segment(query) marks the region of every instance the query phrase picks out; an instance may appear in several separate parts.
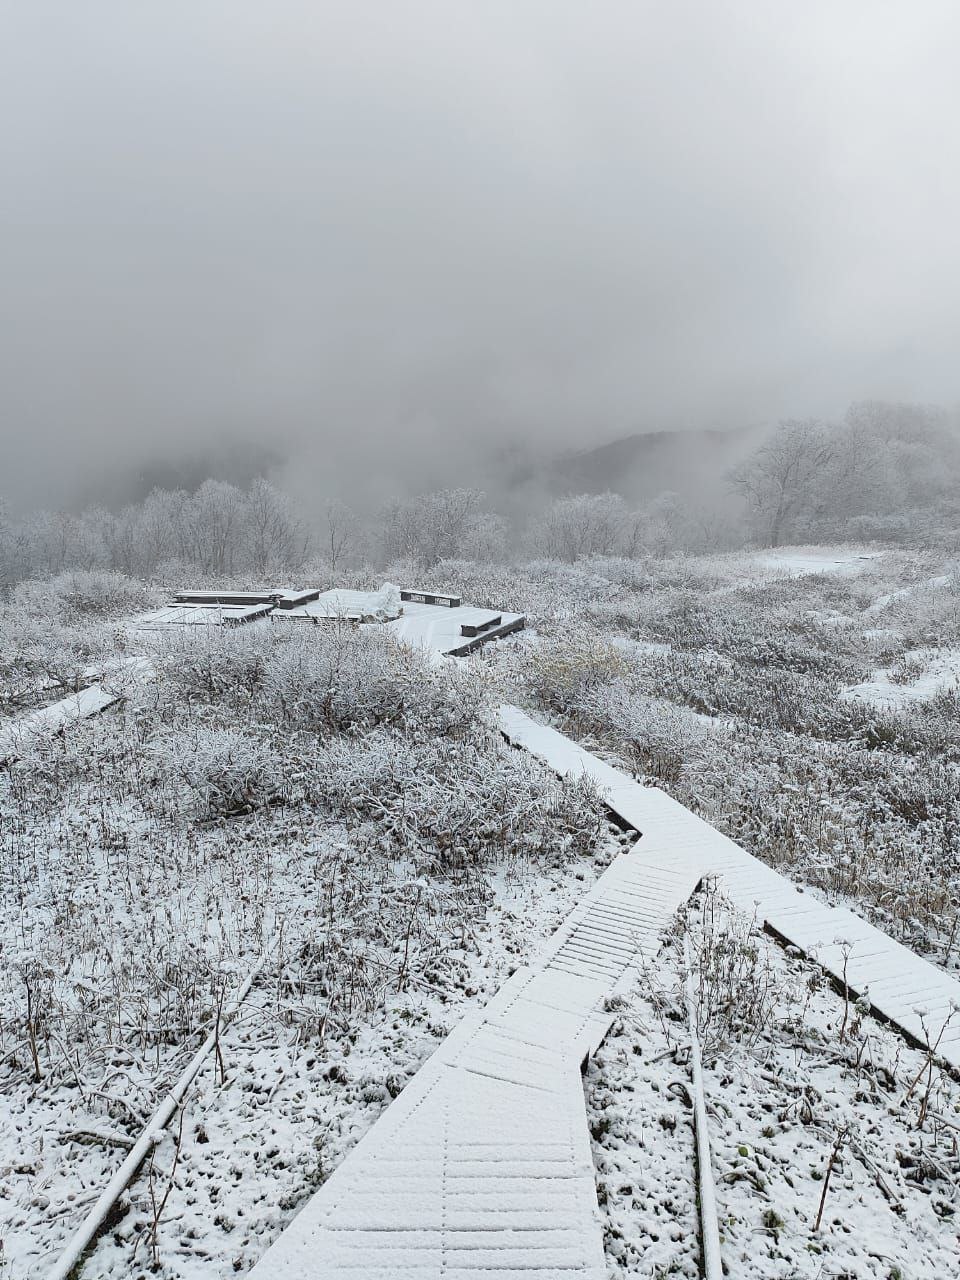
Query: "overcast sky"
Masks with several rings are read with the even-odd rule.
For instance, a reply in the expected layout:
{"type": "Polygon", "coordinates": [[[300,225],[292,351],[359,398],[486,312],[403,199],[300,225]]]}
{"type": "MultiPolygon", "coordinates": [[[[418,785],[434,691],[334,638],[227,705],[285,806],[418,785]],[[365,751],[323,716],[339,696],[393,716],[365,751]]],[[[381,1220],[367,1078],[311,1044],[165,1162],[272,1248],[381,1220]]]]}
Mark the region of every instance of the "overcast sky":
{"type": "Polygon", "coordinates": [[[954,0],[738,0],[343,0],[63,0],[0,0],[0,490],[18,501],[54,501],[98,470],[251,438],[294,449],[296,483],[356,485],[358,472],[384,493],[432,458],[462,460],[467,482],[478,440],[583,448],[637,429],[751,423],[789,414],[839,414],[854,397],[960,400],[960,5],[954,0]]]}

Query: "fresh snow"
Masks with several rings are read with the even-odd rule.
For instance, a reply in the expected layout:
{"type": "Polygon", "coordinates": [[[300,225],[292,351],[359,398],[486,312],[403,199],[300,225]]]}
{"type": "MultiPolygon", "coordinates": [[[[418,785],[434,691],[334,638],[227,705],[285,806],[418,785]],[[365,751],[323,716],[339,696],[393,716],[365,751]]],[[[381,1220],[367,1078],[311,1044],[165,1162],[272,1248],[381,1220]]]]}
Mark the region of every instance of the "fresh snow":
{"type": "Polygon", "coordinates": [[[818,574],[850,575],[862,572],[866,562],[878,559],[884,553],[875,551],[837,550],[809,548],[785,548],[778,551],[757,556],[756,562],[762,569],[772,570],[772,577],[799,577],[818,574]]]}
{"type": "MultiPolygon", "coordinates": [[[[213,961],[228,975],[237,965],[224,957],[244,930],[255,933],[259,906],[271,904],[264,931],[283,918],[284,982],[268,976],[257,982],[221,1038],[224,1079],[215,1054],[208,1054],[185,1100],[179,1158],[158,1241],[162,1271],[185,1280],[208,1280],[248,1270],[451,1029],[504,982],[520,961],[574,906],[617,846],[609,837],[596,861],[573,858],[559,843],[551,859],[494,864],[471,891],[488,905],[463,911],[463,932],[449,937],[443,915],[427,914],[443,962],[412,970],[407,991],[392,990],[380,1007],[355,1009],[349,1030],[317,1031],[326,1002],[317,991],[296,992],[297,952],[328,937],[326,876],[345,832],[320,822],[315,841],[302,831],[292,840],[279,814],[274,826],[247,831],[242,823],[207,829],[202,838],[221,853],[203,858],[180,840],[167,847],[150,832],[141,833],[157,851],[153,861],[142,859],[135,813],[123,814],[131,846],[102,856],[89,841],[97,822],[111,830],[110,816],[89,814],[71,798],[67,840],[52,839],[37,850],[39,889],[6,923],[1,945],[15,966],[28,967],[42,935],[56,934],[52,905],[42,890],[46,880],[71,878],[72,933],[62,933],[62,973],[72,973],[81,997],[88,983],[76,947],[86,938],[104,966],[103,937],[121,941],[140,932],[149,959],[175,937],[201,968],[213,961]],[[132,899],[144,912],[134,915],[110,885],[125,875],[133,878],[132,899]],[[233,919],[232,906],[250,917],[233,919]]],[[[61,1081],[43,1056],[44,1080],[38,1084],[21,1071],[8,1083],[0,1116],[0,1237],[10,1280],[44,1276],[118,1168],[162,1095],[189,1060],[197,1040],[161,1044],[144,1062],[118,1046],[101,1064],[76,1061],[79,1089],[66,1057],[61,1081]]],[[[170,1181],[178,1133],[177,1119],[158,1137],[154,1156],[121,1199],[119,1221],[97,1240],[81,1274],[99,1280],[126,1280],[151,1274],[150,1248],[143,1235],[151,1219],[151,1187],[162,1195],[170,1181]]],[[[114,732],[106,720],[75,727],[77,750],[102,752],[114,732]]],[[[387,902],[403,890],[411,869],[397,863],[381,893],[387,902]]],[[[336,930],[358,927],[371,903],[368,886],[356,919],[337,920],[336,930]]],[[[454,892],[434,877],[431,894],[454,892]]],[[[544,772],[545,804],[555,783],[544,772]]]]}
{"type": "Polygon", "coordinates": [[[695,888],[698,877],[629,853],[617,859],[529,966],[518,969],[487,1005],[466,1016],[251,1273],[266,1280],[332,1280],[347,1273],[388,1280],[399,1274],[465,1280],[505,1280],[530,1269],[600,1280],[604,1273],[602,1241],[579,1066],[603,1039],[611,1020],[605,1004],[639,963],[656,955],[662,931],[695,888]]]}
{"type": "MultiPolygon", "coordinates": [[[[746,936],[756,972],[768,990],[766,1012],[751,1047],[731,1038],[715,1046],[703,1069],[722,1252],[728,1274],[742,1280],[816,1280],[844,1276],[867,1280],[943,1280],[956,1274],[959,1241],[955,1221],[955,1193],[946,1164],[958,1133],[946,1124],[917,1128],[925,1095],[910,1083],[925,1076],[926,1055],[906,1046],[897,1032],[851,1004],[848,1008],[817,965],[780,948],[755,929],[746,936]],[[848,1134],[829,1185],[820,1231],[813,1231],[830,1155],[839,1132],[848,1134]]],[[[694,1140],[686,1091],[688,1039],[682,1008],[683,963],[681,946],[672,941],[620,1002],[614,1028],[587,1069],[586,1090],[609,1280],[638,1276],[700,1277],[698,1213],[694,1195],[694,1140]]],[[[944,1107],[953,1085],[935,1072],[930,1108],[944,1107]]],[[[688,926],[695,941],[700,927],[694,912],[688,926]]]]}
{"type": "Polygon", "coordinates": [[[343,589],[333,589],[320,593],[316,599],[295,607],[278,610],[274,615],[275,620],[298,619],[334,620],[339,618],[383,622],[397,617],[401,611],[400,589],[391,583],[385,583],[376,591],[363,591],[343,589]]]}
{"type": "Polygon", "coordinates": [[[892,605],[908,600],[915,595],[927,592],[937,592],[949,586],[953,579],[951,574],[942,574],[928,577],[918,582],[878,596],[865,611],[868,616],[882,613],[892,605]]]}
{"type": "Polygon", "coordinates": [[[869,679],[843,690],[843,697],[861,700],[882,709],[896,709],[931,700],[943,694],[956,692],[960,687],[960,648],[944,648],[940,649],[915,649],[906,651],[903,656],[904,663],[915,668],[915,673],[900,667],[880,669],[869,679]],[[901,679],[896,678],[900,671],[905,671],[901,679]]]}
{"type": "Polygon", "coordinates": [[[643,856],[664,858],[675,868],[690,867],[698,876],[719,875],[734,901],[749,914],[756,911],[766,925],[816,959],[835,976],[860,993],[868,991],[873,1007],[922,1043],[930,1036],[938,1038],[938,1054],[955,1069],[960,1069],[960,1015],[960,984],[849,909],[824,904],[760,861],[659,789],[643,786],[586,751],[551,727],[536,723],[513,706],[500,708],[501,729],[510,740],[535,754],[563,776],[592,779],[611,810],[642,835],[639,847],[643,856]]]}
{"type": "Polygon", "coordinates": [[[484,634],[492,639],[521,621],[522,615],[490,610],[478,610],[474,608],[437,606],[405,601],[402,615],[394,621],[388,623],[387,627],[398,640],[412,647],[443,655],[449,654],[469,643],[471,639],[462,635],[462,624],[474,624],[478,617],[489,618],[500,616],[500,624],[484,634]]]}

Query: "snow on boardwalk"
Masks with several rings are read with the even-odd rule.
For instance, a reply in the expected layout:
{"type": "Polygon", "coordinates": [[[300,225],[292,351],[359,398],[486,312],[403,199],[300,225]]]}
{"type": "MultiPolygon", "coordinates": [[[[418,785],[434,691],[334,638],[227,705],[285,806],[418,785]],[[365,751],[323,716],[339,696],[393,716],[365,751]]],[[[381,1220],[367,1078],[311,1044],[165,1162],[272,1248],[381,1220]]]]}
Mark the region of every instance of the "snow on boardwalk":
{"type": "MultiPolygon", "coordinates": [[[[536,723],[516,708],[504,705],[499,712],[500,727],[510,741],[538,756],[560,774],[576,777],[584,774],[596,782],[610,808],[641,834],[636,853],[646,863],[669,866],[694,878],[718,874],[734,902],[750,915],[755,911],[769,928],[813,957],[854,991],[867,994],[875,1011],[924,1043],[936,1041],[953,1006],[960,1006],[959,983],[848,909],[826,905],[753,856],[659,789],[642,785],[592,755],[552,728],[536,723]]],[[[938,1052],[953,1068],[960,1068],[960,1013],[939,1036],[938,1052]]]]}
{"type": "MultiPolygon", "coordinates": [[[[736,903],[825,964],[856,991],[868,989],[874,1008],[922,1040],[925,1032],[915,1007],[922,1004],[934,1033],[960,994],[959,985],[848,910],[821,905],[658,789],[644,787],[513,707],[500,708],[500,726],[508,738],[567,776],[587,775],[597,783],[609,807],[642,835],[632,852],[618,858],[566,920],[533,963],[517,971],[490,1002],[460,1023],[249,1274],[259,1280],[329,1280],[351,1274],[369,1280],[518,1280],[535,1275],[603,1280],[605,1266],[579,1068],[609,1028],[606,1000],[643,961],[654,957],[664,928],[705,875],[719,874],[736,903]]],[[[943,1058],[960,1067],[960,1029],[949,1028],[939,1045],[943,1058]]]]}
{"type": "Polygon", "coordinates": [[[120,694],[106,690],[102,685],[95,684],[48,706],[13,719],[0,727],[0,762],[14,758],[29,739],[39,733],[55,733],[73,721],[93,716],[105,710],[119,701],[120,694]]]}
{"type": "Polygon", "coordinates": [[[53,735],[74,722],[95,716],[120,702],[124,695],[125,680],[147,678],[154,669],[150,659],[140,656],[126,656],[111,663],[108,671],[88,669],[88,679],[96,673],[98,681],[50,705],[16,717],[0,724],[0,765],[15,759],[29,740],[40,734],[53,735]]]}
{"type": "Polygon", "coordinates": [[[461,1022],[250,1273],[261,1280],[327,1280],[353,1274],[369,1280],[516,1280],[534,1275],[602,1280],[606,1273],[580,1071],[581,1063],[606,1034],[610,1020],[604,1004],[632,966],[655,953],[663,928],[700,878],[685,867],[659,867],[631,853],[617,859],[552,937],[536,961],[514,973],[491,1001],[461,1022]]]}

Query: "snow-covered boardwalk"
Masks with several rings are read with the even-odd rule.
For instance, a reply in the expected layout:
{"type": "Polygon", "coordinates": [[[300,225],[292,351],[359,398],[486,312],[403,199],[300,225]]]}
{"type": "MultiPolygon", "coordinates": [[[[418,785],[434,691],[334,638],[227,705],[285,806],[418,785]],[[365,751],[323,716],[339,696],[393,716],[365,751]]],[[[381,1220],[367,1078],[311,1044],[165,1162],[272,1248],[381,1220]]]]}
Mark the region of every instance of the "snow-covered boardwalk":
{"type": "MultiPolygon", "coordinates": [[[[531,963],[514,974],[490,1002],[463,1020],[254,1268],[258,1280],[328,1280],[351,1274],[377,1280],[513,1280],[536,1274],[602,1280],[605,1267],[579,1068],[609,1028],[606,1001],[645,960],[654,957],[665,926],[706,875],[718,875],[736,903],[818,960],[855,992],[868,991],[874,1009],[921,1040],[934,1039],[960,993],[960,985],[848,910],[823,905],[656,788],[647,788],[511,706],[498,713],[504,735],[564,775],[592,777],[612,811],[641,833],[632,851],[616,860],[531,963]]],[[[960,1067],[960,1026],[949,1025],[937,1049],[952,1066],[960,1067]]]]}
{"type": "Polygon", "coordinates": [[[654,954],[663,928],[700,878],[686,867],[658,866],[631,853],[618,857],[529,966],[517,970],[486,1007],[466,1016],[251,1272],[261,1280],[331,1280],[349,1273],[375,1280],[516,1280],[533,1275],[603,1279],[605,1269],[580,1067],[608,1030],[606,1000],[643,956],[654,954]]]}
{"type": "Polygon", "coordinates": [[[48,706],[18,717],[0,726],[0,762],[14,758],[28,741],[36,735],[56,733],[71,722],[99,714],[120,700],[120,694],[109,690],[99,684],[94,684],[48,706]]]}
{"type": "Polygon", "coordinates": [[[592,755],[555,730],[537,723],[513,706],[503,706],[499,712],[501,728],[511,742],[532,752],[560,774],[575,777],[586,775],[596,782],[610,808],[641,834],[636,853],[645,863],[668,865],[696,880],[708,874],[720,876],[729,895],[744,912],[756,913],[770,929],[812,956],[855,992],[867,994],[875,1011],[924,1043],[936,1041],[939,1055],[954,1068],[960,1068],[960,1013],[943,1029],[952,1008],[960,1005],[959,983],[848,909],[826,905],[753,856],[659,789],[644,786],[592,755]]]}

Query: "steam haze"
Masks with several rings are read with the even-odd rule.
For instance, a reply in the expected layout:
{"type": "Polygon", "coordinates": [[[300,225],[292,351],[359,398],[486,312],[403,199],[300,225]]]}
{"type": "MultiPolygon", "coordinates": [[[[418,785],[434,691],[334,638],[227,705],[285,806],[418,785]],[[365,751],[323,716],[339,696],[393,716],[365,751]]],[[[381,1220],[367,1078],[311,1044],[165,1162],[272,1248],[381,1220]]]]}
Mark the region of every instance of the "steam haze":
{"type": "Polygon", "coordinates": [[[591,447],[634,431],[745,426],[793,414],[837,415],[856,397],[957,401],[960,321],[959,7],[954,3],[614,2],[501,0],[376,3],[44,3],[0,2],[0,149],[2,153],[0,365],[0,492],[18,506],[67,502],[122,473],[190,457],[266,456],[284,484],[373,502],[397,490],[482,481],[490,458],[505,449],[538,456],[591,447]]]}

